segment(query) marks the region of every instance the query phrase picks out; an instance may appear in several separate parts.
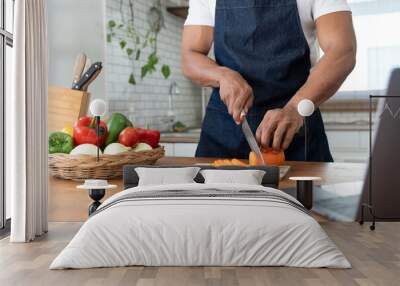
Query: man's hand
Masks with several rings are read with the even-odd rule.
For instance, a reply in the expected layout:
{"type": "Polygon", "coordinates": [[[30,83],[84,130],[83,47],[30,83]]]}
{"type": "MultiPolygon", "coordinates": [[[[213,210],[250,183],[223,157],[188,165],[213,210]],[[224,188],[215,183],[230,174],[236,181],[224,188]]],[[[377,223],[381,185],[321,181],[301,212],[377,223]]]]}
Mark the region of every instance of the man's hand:
{"type": "Polygon", "coordinates": [[[227,68],[223,68],[222,75],[219,81],[220,91],[220,95],[221,99],[227,107],[229,113],[237,124],[240,124],[242,119],[241,116],[243,110],[246,114],[254,102],[253,92],[251,87],[241,75],[235,71],[231,70],[227,68]]]}
{"type": "Polygon", "coordinates": [[[295,134],[299,131],[303,124],[303,118],[298,114],[297,109],[287,104],[283,109],[277,109],[271,110],[267,112],[257,130],[256,135],[258,141],[263,147],[268,148],[272,145],[273,149],[278,150],[286,150],[289,146],[293,139],[295,134]]]}

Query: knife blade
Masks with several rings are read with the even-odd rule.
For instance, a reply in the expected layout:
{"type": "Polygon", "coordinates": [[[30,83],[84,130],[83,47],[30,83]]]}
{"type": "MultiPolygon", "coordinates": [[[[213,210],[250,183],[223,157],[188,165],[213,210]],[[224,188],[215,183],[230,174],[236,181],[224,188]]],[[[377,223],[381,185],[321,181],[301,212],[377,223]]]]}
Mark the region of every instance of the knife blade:
{"type": "Polygon", "coordinates": [[[80,80],[85,67],[86,62],[87,58],[86,54],[82,53],[81,53],[77,55],[74,66],[73,73],[73,81],[72,86],[76,85],[76,83],[80,80]]]}
{"type": "Polygon", "coordinates": [[[253,133],[249,125],[245,114],[242,118],[242,130],[249,145],[251,150],[255,153],[259,161],[260,162],[262,162],[265,166],[265,162],[264,160],[260,149],[253,133]]]}

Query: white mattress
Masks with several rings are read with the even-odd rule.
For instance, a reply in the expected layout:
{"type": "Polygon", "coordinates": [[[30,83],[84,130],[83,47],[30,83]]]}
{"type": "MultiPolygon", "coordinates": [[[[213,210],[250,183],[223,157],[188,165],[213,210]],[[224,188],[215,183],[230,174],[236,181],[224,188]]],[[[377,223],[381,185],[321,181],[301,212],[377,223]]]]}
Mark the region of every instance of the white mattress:
{"type": "MultiPolygon", "coordinates": [[[[90,218],[82,227],[70,243],[52,263],[49,269],[111,267],[140,265],[149,266],[275,266],[349,268],[350,264],[320,226],[310,215],[290,205],[275,201],[252,198],[212,198],[184,197],[186,198],[157,198],[123,201],[109,206],[90,218]]],[[[186,184],[181,185],[142,187],[133,188],[115,195],[103,203],[102,207],[133,192],[180,190],[201,191],[212,188],[221,191],[258,190],[285,197],[298,204],[296,200],[278,190],[258,186],[236,185],[222,185],[186,184]]]]}

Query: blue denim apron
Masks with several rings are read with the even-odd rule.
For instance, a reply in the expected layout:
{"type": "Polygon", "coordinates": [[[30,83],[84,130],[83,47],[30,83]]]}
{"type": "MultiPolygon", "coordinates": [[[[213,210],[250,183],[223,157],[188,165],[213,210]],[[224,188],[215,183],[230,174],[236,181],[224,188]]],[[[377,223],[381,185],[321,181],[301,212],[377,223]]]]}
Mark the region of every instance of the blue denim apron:
{"type": "MultiPolygon", "coordinates": [[[[240,73],[253,89],[255,98],[254,105],[247,116],[251,129],[255,132],[268,109],[283,108],[291,98],[305,83],[309,75],[311,66],[310,59],[310,50],[302,29],[296,0],[217,0],[214,33],[214,45],[216,61],[219,65],[227,67],[240,73]]],[[[240,126],[236,125],[219,95],[219,89],[214,89],[204,119],[199,145],[196,153],[197,157],[247,158],[250,150],[240,126]]],[[[320,111],[316,111],[308,120],[308,152],[307,156],[309,161],[333,161],[329,148],[320,111]]],[[[304,132],[299,132],[285,153],[287,160],[300,161],[305,161],[304,146],[304,132]]]]}

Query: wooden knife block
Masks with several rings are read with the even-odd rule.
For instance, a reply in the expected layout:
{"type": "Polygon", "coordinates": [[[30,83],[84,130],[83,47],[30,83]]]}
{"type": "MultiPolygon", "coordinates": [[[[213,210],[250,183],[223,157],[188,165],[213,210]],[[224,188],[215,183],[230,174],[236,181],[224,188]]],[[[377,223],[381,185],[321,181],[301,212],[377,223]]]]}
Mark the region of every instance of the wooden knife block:
{"type": "Polygon", "coordinates": [[[49,86],[48,93],[48,128],[49,132],[59,131],[68,125],[72,125],[81,117],[87,114],[89,99],[90,101],[90,94],[86,92],[53,86],[49,86]]]}

